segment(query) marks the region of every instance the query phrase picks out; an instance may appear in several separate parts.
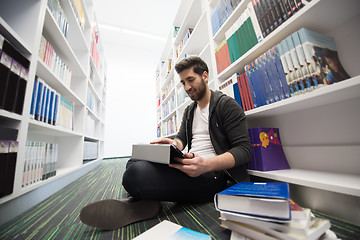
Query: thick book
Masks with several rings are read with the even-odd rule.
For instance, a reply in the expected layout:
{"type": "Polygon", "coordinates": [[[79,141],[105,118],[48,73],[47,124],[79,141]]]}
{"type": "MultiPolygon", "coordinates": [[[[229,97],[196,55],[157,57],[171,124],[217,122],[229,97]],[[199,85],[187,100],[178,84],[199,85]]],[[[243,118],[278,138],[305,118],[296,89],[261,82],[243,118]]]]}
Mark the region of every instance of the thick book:
{"type": "Polygon", "coordinates": [[[267,229],[271,229],[282,232],[291,234],[307,236],[310,231],[310,226],[312,215],[310,209],[303,209],[298,206],[295,202],[291,201],[291,220],[286,222],[282,221],[277,221],[272,219],[257,217],[246,215],[228,212],[220,211],[220,218],[226,220],[237,222],[241,223],[255,226],[259,228],[267,229]],[[299,207],[300,209],[296,208],[299,207]]]}
{"type": "Polygon", "coordinates": [[[204,234],[187,228],[177,224],[171,222],[166,220],[164,220],[150,229],[133,239],[136,240],[176,240],[209,240],[211,239],[210,235],[204,234]]]}
{"type": "Polygon", "coordinates": [[[272,237],[270,239],[295,240],[310,240],[319,239],[323,235],[330,229],[331,225],[329,220],[313,217],[311,221],[309,229],[306,235],[298,234],[291,232],[284,232],[276,230],[271,228],[263,227],[259,225],[251,225],[233,221],[229,220],[221,219],[221,226],[226,228],[243,234],[244,235],[253,239],[269,239],[268,237],[272,237]]]}
{"type": "Polygon", "coordinates": [[[272,219],[279,220],[291,220],[290,198],[289,187],[288,183],[276,183],[254,182],[242,182],[234,185],[215,195],[214,199],[215,207],[219,211],[229,212],[272,219]]]}
{"type": "Polygon", "coordinates": [[[185,158],[184,154],[174,145],[172,144],[134,144],[132,147],[132,159],[144,160],[157,163],[167,164],[174,163],[179,163],[173,159],[176,157],[177,158],[185,158]]]}

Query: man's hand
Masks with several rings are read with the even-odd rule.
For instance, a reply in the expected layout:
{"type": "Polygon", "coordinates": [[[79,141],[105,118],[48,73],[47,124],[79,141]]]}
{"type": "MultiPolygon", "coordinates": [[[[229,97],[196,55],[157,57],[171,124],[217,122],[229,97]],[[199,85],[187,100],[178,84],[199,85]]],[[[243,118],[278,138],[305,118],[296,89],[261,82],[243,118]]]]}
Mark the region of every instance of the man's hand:
{"type": "Polygon", "coordinates": [[[181,141],[176,139],[172,140],[174,139],[166,138],[160,138],[155,140],[149,143],[152,144],[172,144],[179,148],[181,151],[183,148],[183,146],[181,141]]]}
{"type": "Polygon", "coordinates": [[[151,142],[149,143],[151,144],[172,144],[177,145],[177,142],[174,140],[167,138],[160,138],[155,140],[151,142]]]}
{"type": "Polygon", "coordinates": [[[207,168],[205,160],[203,158],[196,154],[190,153],[185,153],[185,159],[178,158],[174,158],[174,159],[181,164],[169,164],[169,166],[178,169],[186,174],[191,177],[197,177],[207,172],[207,168]]]}

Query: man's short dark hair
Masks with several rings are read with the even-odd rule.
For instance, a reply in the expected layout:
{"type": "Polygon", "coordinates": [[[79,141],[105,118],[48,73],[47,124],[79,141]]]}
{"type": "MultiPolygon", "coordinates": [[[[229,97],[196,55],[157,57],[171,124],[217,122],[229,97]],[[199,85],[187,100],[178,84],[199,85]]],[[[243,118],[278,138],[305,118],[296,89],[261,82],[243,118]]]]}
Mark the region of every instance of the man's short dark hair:
{"type": "Polygon", "coordinates": [[[194,56],[191,57],[185,58],[175,65],[175,69],[179,75],[182,71],[183,71],[192,67],[194,72],[201,76],[205,70],[208,74],[208,66],[200,57],[194,56]]]}

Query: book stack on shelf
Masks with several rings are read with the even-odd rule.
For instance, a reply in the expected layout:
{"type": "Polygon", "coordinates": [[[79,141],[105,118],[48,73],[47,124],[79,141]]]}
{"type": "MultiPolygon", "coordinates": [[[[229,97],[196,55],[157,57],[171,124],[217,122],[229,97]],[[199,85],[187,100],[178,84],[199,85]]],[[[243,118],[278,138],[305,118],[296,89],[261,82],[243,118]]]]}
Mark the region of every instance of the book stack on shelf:
{"type": "Polygon", "coordinates": [[[294,240],[307,239],[321,239],[326,236],[330,235],[329,231],[331,225],[329,220],[314,217],[310,209],[304,209],[290,199],[290,193],[288,183],[252,182],[238,183],[215,195],[215,205],[220,214],[221,226],[243,236],[253,239],[267,239],[271,240],[276,239],[294,240]]]}
{"type": "Polygon", "coordinates": [[[58,159],[58,144],[52,143],[43,142],[35,141],[26,141],[26,149],[24,165],[23,171],[22,186],[23,188],[32,185],[50,178],[56,176],[57,165],[58,159]]]}
{"type": "MultiPolygon", "coordinates": [[[[350,78],[350,77],[344,69],[338,57],[335,42],[333,38],[310,30],[305,28],[302,28],[287,37],[278,44],[267,51],[252,62],[244,67],[244,73],[235,75],[231,77],[234,84],[238,83],[240,94],[236,92],[232,94],[245,111],[285,99],[292,96],[308,92],[325,85],[329,85],[350,78]]],[[[221,90],[228,92],[235,86],[229,85],[221,85],[221,90]],[[225,86],[231,89],[224,90],[225,86]]]]}
{"type": "Polygon", "coordinates": [[[24,100],[27,83],[28,79],[28,75],[30,64],[29,60],[24,57],[7,39],[0,34],[0,101],[0,108],[10,112],[16,113],[21,115],[23,110],[24,100]]]}
{"type": "Polygon", "coordinates": [[[45,81],[36,76],[33,87],[31,103],[30,110],[30,117],[35,120],[56,126],[60,126],[64,128],[73,130],[74,107],[74,103],[70,101],[48,85],[45,81]]]}
{"type": "Polygon", "coordinates": [[[248,164],[248,169],[252,170],[265,171],[269,171],[286,169],[290,169],[289,165],[282,147],[279,130],[278,128],[249,128],[249,135],[251,140],[253,152],[250,162],[248,164]]]}

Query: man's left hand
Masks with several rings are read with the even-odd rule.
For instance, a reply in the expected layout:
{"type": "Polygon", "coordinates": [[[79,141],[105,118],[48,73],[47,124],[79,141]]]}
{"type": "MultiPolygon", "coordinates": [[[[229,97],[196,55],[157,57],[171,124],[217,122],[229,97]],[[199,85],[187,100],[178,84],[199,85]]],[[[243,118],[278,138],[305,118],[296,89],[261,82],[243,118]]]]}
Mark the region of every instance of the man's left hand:
{"type": "Polygon", "coordinates": [[[206,164],[205,159],[196,154],[190,153],[185,153],[185,157],[187,157],[183,159],[179,158],[174,158],[174,159],[181,164],[169,164],[169,166],[178,169],[186,174],[191,177],[197,177],[207,172],[207,168],[206,164]]]}

